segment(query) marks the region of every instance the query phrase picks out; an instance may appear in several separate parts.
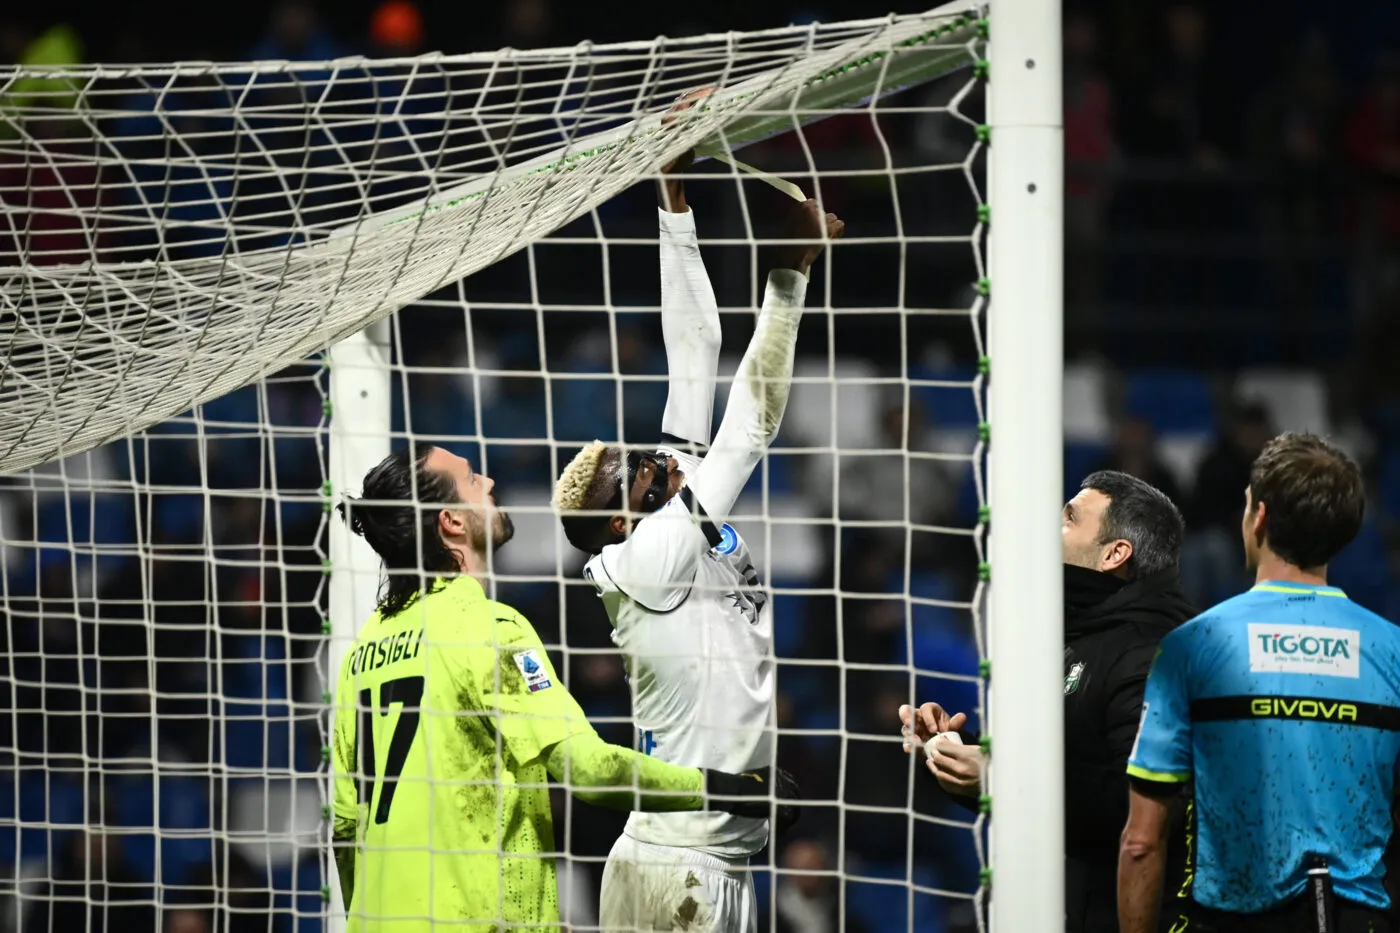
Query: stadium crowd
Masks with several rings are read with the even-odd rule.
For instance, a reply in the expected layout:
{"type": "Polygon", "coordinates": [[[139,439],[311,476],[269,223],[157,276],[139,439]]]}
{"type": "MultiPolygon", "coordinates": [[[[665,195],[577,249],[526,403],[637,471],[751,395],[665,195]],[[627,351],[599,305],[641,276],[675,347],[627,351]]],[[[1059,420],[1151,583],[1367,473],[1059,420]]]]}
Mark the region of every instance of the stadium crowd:
{"type": "MultiPolygon", "coordinates": [[[[1373,4],[1330,12],[1296,0],[1263,17],[1207,3],[1067,4],[1065,17],[1066,229],[1066,489],[1097,467],[1145,477],[1182,506],[1188,529],[1181,576],[1194,603],[1207,606],[1247,586],[1238,531],[1249,463],[1272,434],[1291,427],[1330,434],[1363,463],[1371,501],[1362,535],[1336,562],[1333,581],[1361,604],[1395,620],[1400,613],[1400,237],[1400,6],[1373,4]]],[[[0,924],[26,930],[151,928],[157,882],[171,933],[213,933],[216,900],[231,930],[319,930],[326,870],[317,776],[325,767],[325,370],[313,362],[209,404],[136,439],[0,482],[0,557],[5,625],[0,626],[0,881],[16,893],[0,924]]],[[[979,424],[971,387],[976,360],[969,317],[847,313],[808,313],[798,374],[838,379],[836,401],[820,378],[798,387],[777,448],[841,448],[841,454],[773,454],[748,491],[746,512],[792,519],[767,526],[780,690],[780,759],[812,798],[846,805],[809,808],[796,836],[780,841],[768,864],[968,892],[979,885],[971,831],[907,818],[907,810],[965,821],[899,753],[888,710],[930,694],[954,710],[978,707],[974,684],[908,672],[977,673],[971,612],[908,600],[969,601],[979,574],[970,536],[906,530],[903,523],[968,530],[978,522],[973,463],[900,454],[970,452],[979,424]]],[[[611,373],[656,377],[665,370],[659,331],[643,308],[656,306],[654,252],[611,248],[615,344],[601,312],[524,312],[517,306],[599,303],[598,248],[548,245],[510,259],[398,315],[395,426],[482,462],[520,525],[497,594],[533,620],[577,698],[608,740],[630,745],[629,694],[601,605],[570,562],[557,563],[552,516],[534,512],[578,440],[655,437],[665,396],[664,381],[627,381],[620,414],[611,373]]],[[[414,54],[445,33],[404,0],[319,11],[304,0],[259,4],[268,31],[238,48],[217,28],[113,28],[94,12],[56,26],[33,7],[22,21],[0,13],[0,61],[327,58],[346,53],[414,54]]],[[[847,2],[811,9],[755,4],[750,25],[699,7],[602,36],[557,0],[497,4],[498,21],[441,46],[448,52],[731,28],[870,12],[847,2]]],[[[558,798],[564,916],[586,926],[596,910],[597,873],[623,817],[558,798]]],[[[891,897],[887,885],[844,881],[845,929],[895,929],[912,914],[919,931],[974,929],[971,900],[891,897]]],[[[836,930],[837,879],[756,871],[762,922],[783,930],[836,930]]],[[[968,234],[975,204],[959,172],[910,175],[896,193],[906,232],[968,234]]],[[[897,306],[897,250],[851,243],[834,251],[829,300],[836,310],[897,306]]],[[[910,247],[905,306],[967,308],[976,272],[967,245],[910,247]]],[[[901,115],[880,124],[898,166],[960,162],[972,148],[971,131],[945,118],[901,115]]],[[[821,194],[855,237],[893,236],[896,216],[887,177],[824,179],[821,194]]],[[[820,166],[884,164],[868,118],[842,116],[806,134],[820,166]]],[[[702,239],[746,235],[732,181],[696,182],[692,195],[702,239]]],[[[749,248],[717,247],[706,253],[722,309],[752,306],[749,248]]],[[[637,190],[604,205],[597,220],[609,237],[654,237],[653,193],[637,190]]],[[[807,158],[790,135],[751,149],[746,160],[801,173],[807,158]]],[[[21,189],[45,169],[0,155],[0,188],[21,189]]],[[[726,314],[726,352],[742,347],[751,323],[726,314]]],[[[914,93],[917,101],[945,102],[964,75],[914,93]]],[[[6,205],[0,236],[23,236],[25,210],[6,205]]],[[[762,231],[765,194],[746,188],[762,231]]],[[[119,237],[104,247],[149,248],[119,237]]],[[[596,235],[589,217],[570,230],[596,235]]]]}

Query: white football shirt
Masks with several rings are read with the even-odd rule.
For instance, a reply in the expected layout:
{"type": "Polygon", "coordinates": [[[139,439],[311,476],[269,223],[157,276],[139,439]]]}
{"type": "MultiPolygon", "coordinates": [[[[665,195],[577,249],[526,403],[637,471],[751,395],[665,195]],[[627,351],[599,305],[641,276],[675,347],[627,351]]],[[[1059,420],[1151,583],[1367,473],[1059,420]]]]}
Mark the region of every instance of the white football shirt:
{"type": "MultiPolygon", "coordinates": [[[[605,548],[583,570],[601,596],[614,626],[612,637],[626,657],[641,750],[673,764],[737,772],[774,764],[772,627],[767,597],[744,541],[730,525],[711,523],[688,489],[639,522],[626,541],[605,548]]],[[[722,812],[632,813],[625,832],[644,843],[698,848],[729,859],[752,855],[768,842],[767,820],[738,817],[722,812]]],[[[676,457],[683,472],[692,477],[700,460],[663,447],[664,454],[676,457]]]]}

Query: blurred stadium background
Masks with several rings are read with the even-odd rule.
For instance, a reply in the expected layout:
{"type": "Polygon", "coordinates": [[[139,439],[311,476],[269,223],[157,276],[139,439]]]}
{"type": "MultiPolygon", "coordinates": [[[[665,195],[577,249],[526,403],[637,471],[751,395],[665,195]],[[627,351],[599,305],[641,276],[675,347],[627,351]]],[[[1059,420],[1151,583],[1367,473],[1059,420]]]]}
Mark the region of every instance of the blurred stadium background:
{"type": "MultiPolygon", "coordinates": [[[[1109,465],[1148,478],[1182,504],[1190,531],[1182,576],[1203,606],[1245,586],[1237,536],[1248,463],[1277,429],[1304,428],[1333,435],[1363,462],[1372,495],[1364,532],[1334,566],[1335,582],[1366,607],[1400,620],[1400,153],[1400,4],[1122,2],[1066,3],[1066,495],[1089,470],[1109,465]]],[[[324,375],[311,364],[204,407],[202,441],[193,419],[176,419],[138,449],[114,444],[21,481],[0,478],[0,551],[7,613],[0,701],[0,879],[34,896],[77,894],[80,899],[0,916],[10,929],[152,929],[154,884],[178,885],[165,904],[168,930],[213,932],[203,906],[214,884],[234,891],[231,930],[318,930],[322,882],[312,777],[321,769],[320,690],[312,659],[322,628],[321,505],[324,375]],[[136,541],[136,501],[128,495],[65,496],[65,486],[132,480],[191,490],[143,501],[158,559],[148,580],[107,558],[78,567],[62,544],[136,541]],[[284,819],[311,813],[281,847],[237,845],[238,835],[284,819]],[[275,443],[233,427],[263,420],[287,428],[275,443]],[[276,484],[279,507],[249,493],[276,484]],[[160,760],[158,780],[128,763],[160,760]],[[211,790],[211,761],[232,775],[211,790]],[[102,863],[103,895],[84,887],[102,863]],[[286,780],[238,779],[271,768],[286,780]]],[[[851,0],[654,5],[523,0],[415,7],[406,2],[165,3],[51,3],[0,12],[0,61],[40,63],[402,55],[690,34],[869,15],[877,11],[851,0]]],[[[546,372],[609,372],[613,364],[597,318],[528,314],[530,269],[519,255],[400,316],[399,349],[414,410],[395,424],[422,436],[540,437],[486,451],[505,505],[542,501],[557,465],[545,438],[546,372]],[[477,365],[511,372],[478,385],[458,375],[468,352],[460,300],[473,301],[471,342],[477,365]]],[[[785,738],[780,753],[812,797],[838,797],[857,810],[810,816],[775,859],[802,868],[859,867],[867,877],[905,877],[906,818],[857,808],[905,805],[909,772],[896,746],[858,738],[891,734],[892,708],[908,699],[907,676],[790,662],[781,671],[780,725],[845,730],[856,738],[785,738]]],[[[915,596],[966,599],[976,571],[966,542],[853,529],[826,535],[792,525],[773,555],[775,584],[816,590],[838,584],[845,596],[779,596],[775,605],[778,655],[796,661],[838,657],[855,664],[906,662],[906,601],[894,598],[910,560],[915,596]]],[[[902,345],[898,320],[845,318],[804,331],[799,373],[826,375],[829,340],[836,341],[839,377],[971,378],[966,321],[919,321],[902,345]]],[[[600,607],[587,588],[516,582],[500,589],[551,641],[575,648],[565,676],[590,716],[616,718],[604,737],[628,743],[628,695],[600,607]]],[[[870,387],[838,394],[836,443],[854,448],[897,445],[907,419],[911,450],[964,450],[978,420],[967,390],[915,390],[910,405],[870,387]]],[[[770,512],[798,518],[902,519],[880,492],[903,483],[901,458],[849,457],[834,505],[829,457],[773,456],[767,469],[770,512]]],[[[977,506],[966,465],[922,461],[910,485],[915,520],[971,527],[977,506]]],[[[914,836],[915,881],[964,892],[978,885],[967,833],[928,826],[914,836]]],[[[911,615],[913,662],[925,668],[976,668],[965,622],[921,606],[911,615]]],[[[957,162],[968,149],[946,122],[896,115],[881,124],[900,164],[957,162]]],[[[866,236],[894,235],[887,187],[836,178],[822,184],[827,206],[866,236]]],[[[597,292],[597,248],[559,245],[536,251],[551,303],[597,292]]],[[[899,196],[928,226],[966,230],[966,184],[930,175],[899,196]]],[[[612,433],[612,386],[555,396],[561,440],[612,433]]],[[[975,271],[961,252],[915,267],[911,290],[948,307],[965,306],[975,271]]],[[[841,117],[808,134],[822,166],[856,163],[877,143],[866,119],[841,117]]],[[[911,906],[879,886],[848,884],[846,930],[900,928],[911,906]]],[[[620,314],[617,363],[625,374],[663,373],[659,331],[643,316],[620,314]]],[[[615,815],[573,804],[562,848],[578,856],[604,857],[622,823],[615,815]]],[[[829,395],[800,390],[783,431],[789,447],[831,443],[829,395]]],[[[697,183],[691,196],[706,236],[745,235],[732,185],[697,183]]],[[[833,305],[891,304],[893,265],[873,255],[861,277],[835,279],[833,305]]],[[[654,304],[654,258],[644,249],[613,260],[615,304],[654,304]]],[[[652,192],[645,185],[602,208],[609,235],[653,237],[652,192]]],[[[748,251],[706,252],[722,308],[747,302],[748,251]]],[[[662,382],[627,385],[626,436],[651,434],[665,400],[662,382]]],[[[579,923],[592,913],[600,863],[580,862],[561,881],[579,923]]],[[[552,550],[530,546],[532,518],[507,553],[509,573],[553,574],[552,550]]],[[[748,151],[747,161],[801,170],[805,156],[789,136],[748,151]]],[[[972,911],[915,906],[919,930],[969,929],[972,911]]],[[[780,883],[830,917],[833,883],[812,877],[780,883]]],[[[956,709],[976,706],[970,684],[922,682],[918,689],[956,709]]],[[[8,162],[0,142],[0,188],[59,169],[8,162]]],[[[5,204],[0,236],[22,236],[27,206],[5,204]]],[[[914,793],[921,812],[956,816],[922,783],[914,793]]],[[[759,872],[765,925],[774,885],[759,872]]],[[[746,334],[726,333],[726,352],[736,356],[746,334]]]]}

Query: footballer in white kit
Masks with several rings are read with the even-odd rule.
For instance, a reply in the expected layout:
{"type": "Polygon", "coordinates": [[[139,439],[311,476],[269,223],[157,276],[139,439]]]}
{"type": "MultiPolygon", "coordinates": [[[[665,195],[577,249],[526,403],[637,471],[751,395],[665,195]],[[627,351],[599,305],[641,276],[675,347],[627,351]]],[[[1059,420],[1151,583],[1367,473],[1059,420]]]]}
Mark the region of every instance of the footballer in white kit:
{"type": "MultiPolygon", "coordinates": [[[[769,275],[755,331],[734,379],[721,427],[708,451],[721,335],[718,309],[680,181],[672,176],[692,162],[689,154],[666,167],[659,214],[663,334],[668,360],[668,392],[660,447],[639,450],[593,442],[563,470],[554,502],[569,541],[592,556],[584,570],[608,609],[614,641],[625,654],[642,750],[670,763],[737,772],[758,772],[773,781],[777,797],[796,795],[790,779],[774,768],[774,666],[766,596],[741,535],[724,520],[777,433],[786,406],[810,265],[845,225],[810,201],[796,207],[793,226],[797,241],[781,250],[769,275]]],[[[600,919],[604,931],[692,929],[752,933],[758,926],[748,859],[768,842],[768,821],[716,812],[633,814],[609,857],[602,881],[600,919]]],[[[780,819],[796,810],[779,806],[780,819]]]]}

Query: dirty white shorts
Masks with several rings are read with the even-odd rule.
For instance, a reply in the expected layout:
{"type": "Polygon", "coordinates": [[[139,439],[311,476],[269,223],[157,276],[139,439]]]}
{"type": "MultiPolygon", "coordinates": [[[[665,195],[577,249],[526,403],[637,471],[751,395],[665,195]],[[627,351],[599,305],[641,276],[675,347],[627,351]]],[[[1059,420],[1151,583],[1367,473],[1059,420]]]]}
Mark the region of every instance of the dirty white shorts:
{"type": "Polygon", "coordinates": [[[603,873],[600,896],[600,920],[603,933],[651,933],[655,931],[682,931],[693,933],[757,933],[756,899],[747,859],[724,859],[691,849],[643,843],[623,833],[612,848],[603,873]]]}

